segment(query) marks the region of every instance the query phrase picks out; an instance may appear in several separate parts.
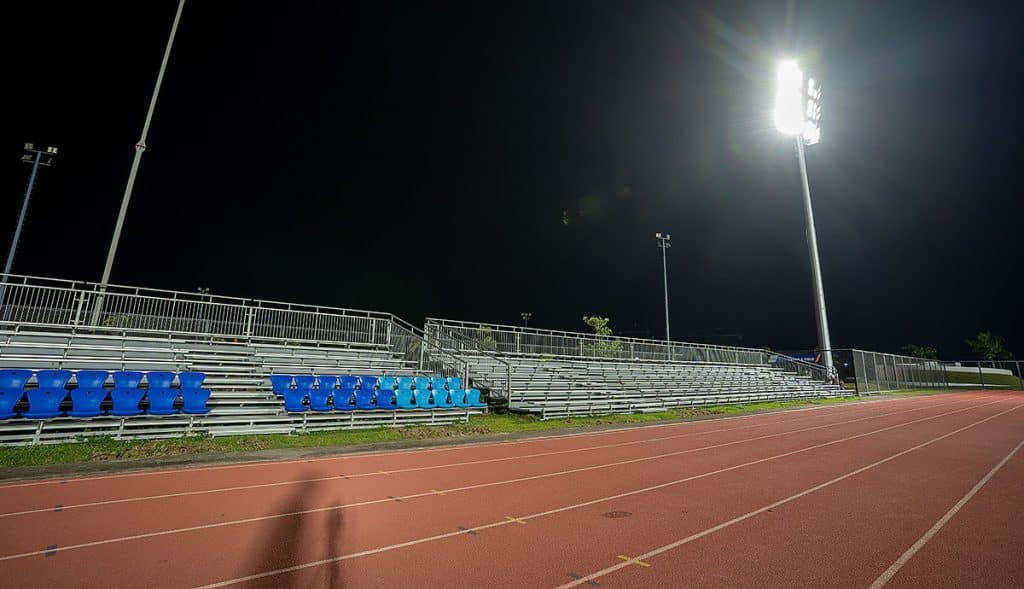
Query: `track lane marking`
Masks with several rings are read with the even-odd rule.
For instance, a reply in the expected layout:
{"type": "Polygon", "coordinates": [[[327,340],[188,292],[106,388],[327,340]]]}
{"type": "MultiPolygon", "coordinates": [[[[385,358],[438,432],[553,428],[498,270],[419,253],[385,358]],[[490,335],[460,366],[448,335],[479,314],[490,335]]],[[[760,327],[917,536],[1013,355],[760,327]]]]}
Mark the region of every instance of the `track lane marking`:
{"type": "Polygon", "coordinates": [[[926,544],[961,510],[963,506],[975,496],[981,489],[1024,445],[1024,438],[1004,457],[955,504],[927,531],[912,545],[885,571],[870,585],[869,589],[880,589],[926,544]]]}
{"type": "MultiPolygon", "coordinates": [[[[432,496],[436,494],[428,491],[404,496],[382,498],[346,504],[240,519],[132,535],[69,545],[61,549],[66,551],[122,542],[257,522],[383,503],[432,496]]],[[[842,425],[832,423],[740,440],[623,461],[498,481],[446,489],[449,493],[473,490],[517,483],[642,462],[718,448],[769,438],[842,425]]],[[[899,427],[995,404],[997,400],[931,416],[855,436],[850,439],[899,427]]],[[[39,555],[45,551],[36,551],[0,556],[0,562],[39,555]]],[[[875,419],[889,415],[917,411],[913,408],[890,413],[849,420],[845,424],[875,419]]],[[[823,446],[819,445],[796,451],[796,453],[823,446]]],[[[767,460],[790,455],[788,453],[762,460],[767,460]]],[[[715,474],[736,468],[711,472],[715,474]]],[[[699,478],[710,475],[704,474],[692,478],[699,478]]],[[[752,462],[740,466],[746,466],[758,463],[752,462]]],[[[649,487],[646,491],[661,487],[649,487]]],[[[826,446],[836,442],[830,442],[822,445],[826,446]]],[[[529,515],[520,519],[531,519],[529,515]]],[[[631,492],[621,496],[636,494],[631,492]]]]}
{"type": "MultiPolygon", "coordinates": [[[[709,535],[760,514],[830,486],[866,471],[884,464],[910,453],[1018,409],[1024,405],[1019,404],[1001,412],[909,448],[860,468],[777,501],[671,543],[649,551],[637,557],[646,560],[709,535]]],[[[556,589],[568,589],[599,578],[628,566],[628,563],[619,563],[557,587],[556,589]]]]}
{"type": "MultiPolygon", "coordinates": [[[[382,471],[337,475],[223,487],[218,488],[140,496],[63,505],[66,510],[122,504],[156,500],[267,488],[290,486],[300,484],[331,481],[340,478],[344,479],[380,476],[387,474],[416,472],[485,464],[576,453],[650,443],[708,434],[730,432],[796,422],[808,416],[803,416],[782,422],[770,422],[695,432],[687,432],[667,436],[577,448],[469,461],[382,471]]],[[[42,513],[52,511],[51,506],[11,512],[0,513],[0,519],[42,513]]],[[[874,417],[882,417],[895,414],[928,409],[932,405],[925,405],[920,407],[886,413],[874,417]]],[[[853,423],[861,419],[843,422],[853,423]]]]}
{"type": "MultiPolygon", "coordinates": [[[[52,485],[145,476],[154,476],[222,470],[239,469],[340,460],[348,460],[372,457],[410,455],[485,447],[499,447],[562,439],[587,437],[658,428],[693,426],[715,421],[728,421],[775,415],[783,415],[811,411],[836,410],[890,402],[907,402],[930,398],[938,395],[919,395],[911,397],[856,401],[842,404],[807,407],[755,413],[744,415],[639,426],[635,425],[592,432],[582,432],[537,436],[519,440],[491,441],[433,447],[425,446],[382,452],[366,451],[314,458],[300,458],[262,461],[257,460],[241,463],[206,466],[142,470],[130,472],[69,478],[65,477],[0,484],[0,490],[35,486],[52,485]]],[[[959,398],[965,395],[963,390],[939,395],[959,398]]]]}
{"type": "MultiPolygon", "coordinates": [[[[973,406],[882,428],[772,456],[647,487],[523,516],[518,519],[529,521],[534,519],[640,494],[724,473],[817,449],[926,421],[998,403],[997,400],[973,406]]],[[[200,586],[195,589],[215,589],[239,583],[297,571],[360,557],[382,553],[453,537],[467,533],[460,530],[342,555],[301,564],[222,581],[200,586]]],[[[476,532],[512,524],[507,519],[473,527],[468,529],[476,532]]],[[[571,586],[581,584],[593,579],[584,577],[571,586]]],[[[636,557],[645,560],[649,558],[646,554],[636,557]]]]}

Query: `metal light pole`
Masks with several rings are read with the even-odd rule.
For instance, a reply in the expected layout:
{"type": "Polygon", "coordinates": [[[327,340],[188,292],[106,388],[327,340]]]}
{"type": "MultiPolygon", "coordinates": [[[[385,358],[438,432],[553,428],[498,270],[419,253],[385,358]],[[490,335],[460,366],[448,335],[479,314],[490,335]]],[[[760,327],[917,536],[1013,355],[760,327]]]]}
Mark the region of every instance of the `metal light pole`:
{"type": "Polygon", "coordinates": [[[50,167],[58,150],[54,147],[47,147],[45,151],[36,149],[32,143],[24,143],[24,150],[29,153],[22,156],[21,162],[32,164],[32,169],[15,231],[5,265],[3,282],[6,282],[6,275],[11,272],[16,251],[19,241],[31,196],[36,180],[39,166],[50,167]],[[48,158],[43,160],[44,154],[48,158]]]}
{"type": "Polygon", "coordinates": [[[135,145],[135,154],[126,186],[99,288],[99,292],[92,316],[92,325],[98,325],[102,310],[104,298],[123,225],[142,154],[146,148],[146,139],[164,75],[184,4],[184,0],[179,0],[178,6],[160,67],[140,138],[135,145]]]}
{"type": "Polygon", "coordinates": [[[783,133],[794,137],[801,180],[806,228],[806,235],[812,272],[813,294],[818,335],[818,344],[823,356],[823,361],[830,379],[835,376],[818,247],[804,151],[804,146],[816,144],[820,138],[821,90],[812,77],[805,81],[803,74],[796,62],[788,61],[779,65],[774,118],[777,129],[783,133]]]}
{"type": "Polygon", "coordinates": [[[663,273],[664,296],[665,318],[665,327],[666,331],[665,338],[667,342],[671,341],[670,335],[669,314],[668,294],[667,285],[667,271],[666,250],[671,247],[670,240],[670,234],[655,233],[658,241],[658,247],[662,249],[663,273]]]}
{"type": "Polygon", "coordinates": [[[524,325],[524,327],[528,327],[528,323],[529,321],[532,317],[532,313],[528,312],[522,312],[521,315],[524,325]]]}

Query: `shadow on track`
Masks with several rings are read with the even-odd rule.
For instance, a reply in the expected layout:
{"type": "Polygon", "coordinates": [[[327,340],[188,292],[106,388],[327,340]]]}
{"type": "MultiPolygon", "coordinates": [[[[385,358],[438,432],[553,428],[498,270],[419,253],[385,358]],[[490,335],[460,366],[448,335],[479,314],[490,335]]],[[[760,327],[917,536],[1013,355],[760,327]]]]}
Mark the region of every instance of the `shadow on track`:
{"type": "MultiPolygon", "coordinates": [[[[344,549],[344,509],[329,510],[302,514],[277,519],[268,536],[256,539],[256,545],[264,548],[255,551],[243,574],[247,575],[287,568],[339,555],[344,549]]],[[[307,482],[296,485],[294,492],[273,511],[277,513],[292,513],[327,507],[336,507],[344,504],[341,490],[329,483],[307,482]]],[[[316,580],[310,583],[310,572],[286,573],[265,578],[260,585],[279,587],[320,587],[339,588],[344,587],[342,563],[331,563],[310,569],[316,580]]],[[[298,480],[316,478],[316,473],[302,473],[298,480]]]]}

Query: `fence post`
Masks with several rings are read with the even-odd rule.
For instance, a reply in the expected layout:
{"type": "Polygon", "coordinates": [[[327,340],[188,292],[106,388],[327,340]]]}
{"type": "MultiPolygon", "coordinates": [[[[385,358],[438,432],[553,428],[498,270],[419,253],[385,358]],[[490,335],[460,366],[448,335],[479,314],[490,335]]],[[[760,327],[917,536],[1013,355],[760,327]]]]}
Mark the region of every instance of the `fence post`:
{"type": "Polygon", "coordinates": [[[978,361],[978,366],[979,376],[981,384],[981,388],[984,389],[985,385],[981,361],[978,361]]]}
{"type": "Polygon", "coordinates": [[[1017,369],[1017,377],[1018,381],[1016,390],[1024,389],[1024,379],[1022,379],[1021,369],[1019,360],[1015,361],[1017,369]]]}
{"type": "Polygon", "coordinates": [[[252,329],[254,321],[255,308],[251,306],[247,306],[247,314],[246,325],[244,334],[247,339],[251,339],[252,335],[252,329]]]}
{"type": "Polygon", "coordinates": [[[87,291],[83,290],[79,292],[78,301],[74,318],[72,324],[73,327],[77,327],[80,321],[81,313],[83,306],[86,293],[87,291]]]}

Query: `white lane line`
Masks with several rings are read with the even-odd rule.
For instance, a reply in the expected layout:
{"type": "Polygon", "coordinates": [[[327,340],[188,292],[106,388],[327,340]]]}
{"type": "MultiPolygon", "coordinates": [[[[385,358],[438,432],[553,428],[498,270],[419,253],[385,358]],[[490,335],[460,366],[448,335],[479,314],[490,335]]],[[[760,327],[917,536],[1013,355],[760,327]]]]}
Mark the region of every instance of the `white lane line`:
{"type": "MultiPolygon", "coordinates": [[[[388,474],[415,472],[484,464],[565,454],[628,446],[715,433],[737,431],[780,424],[773,421],[730,428],[689,432],[667,436],[578,448],[454,463],[399,469],[388,471],[378,471],[261,483],[192,491],[187,491],[62,505],[62,512],[80,508],[114,505],[154,500],[248,490],[279,487],[336,480],[340,478],[358,478],[388,474]]],[[[5,513],[0,513],[0,519],[4,518],[42,513],[53,513],[54,507],[49,506],[5,513]]],[[[867,419],[927,409],[929,405],[909,409],[869,416],[867,419]]],[[[786,420],[782,424],[790,424],[808,416],[786,420]]],[[[843,423],[853,423],[862,419],[844,421],[843,423]]]]}
{"type": "MultiPolygon", "coordinates": [[[[744,463],[707,472],[655,485],[528,515],[518,516],[519,520],[528,521],[534,519],[657,490],[716,475],[829,446],[922,422],[990,405],[999,401],[994,401],[874,430],[744,463]]],[[[435,541],[464,534],[511,524],[510,520],[502,520],[462,530],[417,539],[297,565],[218,582],[202,586],[196,589],[213,589],[238,583],[282,574],[403,548],[435,541]]],[[[646,554],[634,558],[646,561],[646,554]]]]}
{"type": "MultiPolygon", "coordinates": [[[[996,414],[927,441],[820,484],[717,525],[635,557],[645,561],[653,557],[714,533],[772,509],[830,486],[937,442],[950,437],[1000,416],[1016,410],[1024,405],[1019,404],[996,414]]],[[[629,563],[619,563],[568,583],[558,586],[557,589],[568,589],[601,577],[625,567],[629,563]]]]}
{"type": "Polygon", "coordinates": [[[923,535],[909,548],[885,571],[871,584],[869,589],[880,589],[928,542],[947,524],[966,503],[978,493],[981,489],[1024,445],[1024,440],[1022,440],[997,464],[923,535]]]}
{"type": "MultiPolygon", "coordinates": [[[[340,505],[335,505],[291,512],[281,513],[152,532],[64,546],[59,549],[65,551],[121,542],[249,523],[370,505],[437,495],[439,490],[445,493],[460,492],[568,475],[583,472],[650,461],[770,438],[808,431],[833,427],[840,424],[826,424],[711,445],[650,456],[517,478],[452,488],[432,490],[403,496],[382,498],[340,505]]],[[[44,554],[49,550],[39,550],[30,552],[0,556],[0,562],[44,554]]],[[[870,416],[844,422],[851,423],[884,417],[891,414],[885,414],[878,416],[870,416]]],[[[938,416],[965,411],[997,402],[993,401],[989,403],[969,407],[938,416]]],[[[907,413],[918,409],[910,409],[893,413],[907,413]]]]}
{"type": "MultiPolygon", "coordinates": [[[[727,417],[718,417],[702,420],[637,426],[633,425],[593,432],[584,432],[537,436],[518,440],[491,441],[435,447],[417,447],[383,452],[367,451],[315,458],[300,458],[270,461],[258,461],[220,465],[144,470],[103,475],[50,479],[0,484],[0,492],[6,489],[49,485],[78,483],[112,479],[236,469],[329,461],[339,461],[373,457],[430,453],[467,449],[536,443],[567,438],[579,438],[671,427],[694,427],[714,421],[728,421],[833,409],[837,410],[891,402],[907,402],[917,400],[929,399],[935,395],[860,401],[834,405],[822,405],[765,413],[757,413],[727,417]]],[[[942,397],[960,399],[962,393],[952,393],[942,397]]]]}

